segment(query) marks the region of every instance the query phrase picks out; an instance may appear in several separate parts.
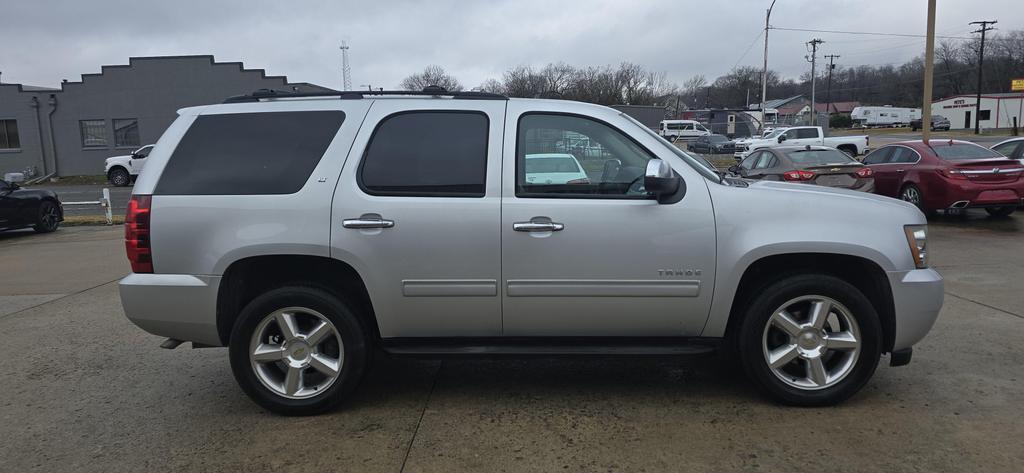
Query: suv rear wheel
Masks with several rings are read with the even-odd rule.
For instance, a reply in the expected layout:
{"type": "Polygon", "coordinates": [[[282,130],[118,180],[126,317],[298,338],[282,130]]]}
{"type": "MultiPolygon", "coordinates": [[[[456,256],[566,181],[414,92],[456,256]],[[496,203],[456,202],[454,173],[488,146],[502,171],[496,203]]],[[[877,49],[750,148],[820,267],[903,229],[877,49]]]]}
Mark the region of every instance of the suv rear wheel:
{"type": "Polygon", "coordinates": [[[881,346],[881,329],[877,314],[867,298],[855,287],[835,277],[822,274],[809,274],[785,278],[763,289],[748,308],[741,326],[738,341],[741,361],[747,374],[763,391],[782,403],[801,406],[824,406],[839,403],[859,391],[873,375],[879,361],[881,346]]]}
{"type": "Polygon", "coordinates": [[[273,412],[284,415],[310,415],[327,411],[341,402],[355,389],[367,365],[368,353],[365,331],[351,307],[331,293],[317,288],[301,286],[288,286],[272,290],[256,298],[243,309],[232,331],[229,346],[229,354],[233,373],[241,388],[259,405],[273,412]]]}

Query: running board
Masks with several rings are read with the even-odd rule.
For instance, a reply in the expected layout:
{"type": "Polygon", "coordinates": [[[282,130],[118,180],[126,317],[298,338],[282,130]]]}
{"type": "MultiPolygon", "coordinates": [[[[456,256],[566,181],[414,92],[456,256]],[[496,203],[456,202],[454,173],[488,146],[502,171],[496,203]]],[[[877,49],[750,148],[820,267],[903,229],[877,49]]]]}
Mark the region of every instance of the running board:
{"type": "Polygon", "coordinates": [[[622,338],[590,337],[473,338],[398,338],[381,340],[381,348],[390,355],[427,357],[458,356],[474,357],[505,356],[682,356],[705,355],[714,353],[720,344],[720,339],[688,337],[622,338]]]}

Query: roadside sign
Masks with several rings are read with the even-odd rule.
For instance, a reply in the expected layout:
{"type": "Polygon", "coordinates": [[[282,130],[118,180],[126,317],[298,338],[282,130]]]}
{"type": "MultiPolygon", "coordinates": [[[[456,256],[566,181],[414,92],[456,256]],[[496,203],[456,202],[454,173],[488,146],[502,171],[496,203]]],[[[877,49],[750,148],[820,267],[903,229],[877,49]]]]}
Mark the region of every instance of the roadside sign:
{"type": "Polygon", "coordinates": [[[1011,84],[1011,91],[1024,91],[1024,78],[1020,78],[1016,79],[1012,79],[1011,84]]]}

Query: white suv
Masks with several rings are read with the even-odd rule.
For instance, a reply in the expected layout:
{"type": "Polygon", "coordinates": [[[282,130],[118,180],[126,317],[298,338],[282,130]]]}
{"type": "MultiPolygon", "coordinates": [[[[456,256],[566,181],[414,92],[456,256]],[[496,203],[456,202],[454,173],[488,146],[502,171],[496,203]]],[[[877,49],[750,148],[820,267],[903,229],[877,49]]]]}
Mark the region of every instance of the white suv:
{"type": "Polygon", "coordinates": [[[404,355],[689,355],[721,350],[735,352],[753,383],[781,402],[800,405],[832,405],[856,393],[870,379],[883,352],[894,366],[909,363],[912,348],[930,329],[943,303],[943,279],[928,266],[926,219],[916,207],[899,200],[826,187],[724,178],[623,113],[603,106],[556,100],[511,99],[491,94],[433,89],[423,92],[257,93],[214,105],[184,109],[154,147],[146,171],[136,182],[126,221],[126,248],[134,272],[119,283],[125,315],[141,328],[167,338],[163,346],[228,346],[232,369],[241,388],[263,407],[284,414],[312,414],[334,407],[356,387],[375,350],[404,355]],[[554,179],[546,163],[535,170],[529,161],[539,155],[572,156],[581,168],[554,179]]]}

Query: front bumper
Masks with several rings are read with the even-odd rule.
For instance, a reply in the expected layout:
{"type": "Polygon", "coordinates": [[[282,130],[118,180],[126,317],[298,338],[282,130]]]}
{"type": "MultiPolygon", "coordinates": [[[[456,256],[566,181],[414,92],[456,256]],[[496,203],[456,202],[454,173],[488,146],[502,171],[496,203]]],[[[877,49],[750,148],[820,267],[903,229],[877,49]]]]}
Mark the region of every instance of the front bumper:
{"type": "Polygon", "coordinates": [[[906,271],[895,271],[887,273],[892,291],[895,309],[895,333],[893,350],[896,351],[911,347],[922,339],[933,326],[942,307],[944,296],[944,284],[941,276],[931,268],[906,271]]]}
{"type": "Polygon", "coordinates": [[[173,274],[139,274],[133,273],[120,281],[119,288],[123,309],[128,319],[143,330],[155,335],[216,346],[222,345],[217,331],[216,316],[217,295],[220,283],[220,276],[200,276],[173,274]]]}

